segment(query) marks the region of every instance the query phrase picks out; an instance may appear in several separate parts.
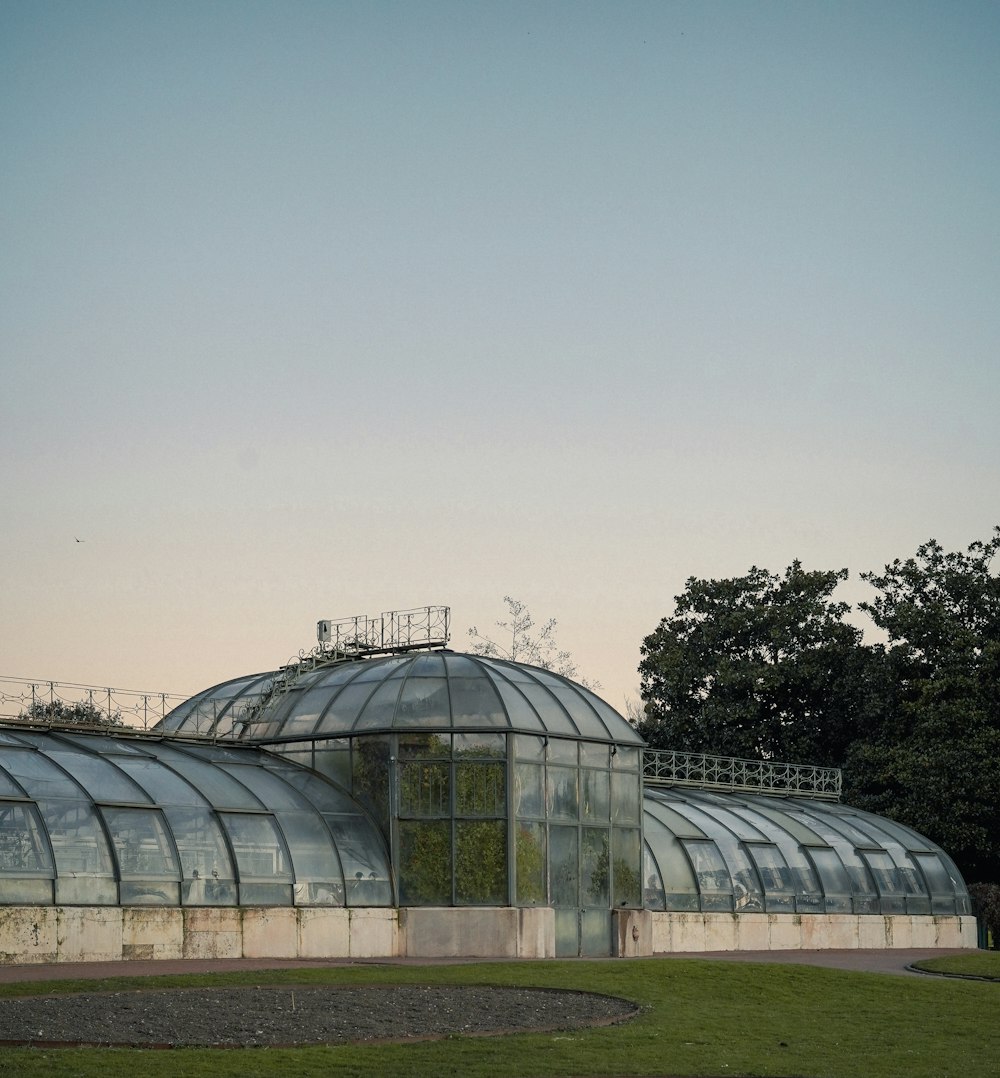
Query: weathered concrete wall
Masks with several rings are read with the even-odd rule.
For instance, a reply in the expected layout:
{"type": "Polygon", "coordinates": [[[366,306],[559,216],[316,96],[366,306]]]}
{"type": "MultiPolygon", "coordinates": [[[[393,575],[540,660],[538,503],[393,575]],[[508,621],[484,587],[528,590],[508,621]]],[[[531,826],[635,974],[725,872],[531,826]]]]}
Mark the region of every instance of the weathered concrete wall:
{"type": "Polygon", "coordinates": [[[820,915],[772,914],[676,913],[654,912],[649,914],[652,920],[652,953],[742,950],[932,948],[976,948],[977,942],[975,918],[968,916],[873,916],[840,914],[820,915]]]}
{"type": "MultiPolygon", "coordinates": [[[[493,907],[384,909],[300,908],[0,907],[0,964],[144,959],[273,957],[324,958],[435,957],[546,958],[555,956],[555,914],[551,908],[499,908],[493,907]]],[[[976,948],[977,942],[974,917],[944,917],[760,914],[669,913],[621,909],[613,913],[615,955],[626,957],[684,951],[857,948],[976,948]]]]}

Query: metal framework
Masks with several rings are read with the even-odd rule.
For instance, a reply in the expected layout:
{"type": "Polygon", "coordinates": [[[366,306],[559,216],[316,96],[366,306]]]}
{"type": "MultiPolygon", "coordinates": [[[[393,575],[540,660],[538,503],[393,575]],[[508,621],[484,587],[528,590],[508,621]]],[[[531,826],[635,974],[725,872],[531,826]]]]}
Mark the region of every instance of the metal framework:
{"type": "Polygon", "coordinates": [[[644,784],[651,786],[682,786],[770,793],[793,793],[799,796],[836,801],[841,798],[842,774],[839,769],[772,761],[751,760],[669,750],[648,750],[644,751],[644,784]]]}
{"type": "Polygon", "coordinates": [[[407,610],[387,611],[375,616],[361,615],[339,620],[322,620],[317,623],[317,658],[333,658],[368,654],[391,653],[445,646],[449,640],[450,608],[446,606],[426,606],[407,610]]]}
{"type": "Polygon", "coordinates": [[[157,724],[170,709],[187,699],[186,695],[108,687],[40,679],[30,679],[0,675],[0,720],[32,721],[45,726],[50,719],[59,725],[63,712],[68,708],[83,706],[94,715],[98,725],[111,724],[146,730],[157,724]]]}

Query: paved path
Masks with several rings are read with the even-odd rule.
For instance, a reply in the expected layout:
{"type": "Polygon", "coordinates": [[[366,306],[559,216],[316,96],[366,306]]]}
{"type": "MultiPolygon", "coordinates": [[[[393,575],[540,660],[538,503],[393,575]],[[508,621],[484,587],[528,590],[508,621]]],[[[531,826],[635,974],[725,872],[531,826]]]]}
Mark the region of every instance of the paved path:
{"type": "MultiPolygon", "coordinates": [[[[385,958],[361,960],[339,959],[218,959],[140,960],[46,964],[0,965],[0,983],[15,983],[33,981],[165,975],[172,974],[375,965],[424,965],[488,961],[484,959],[444,959],[438,960],[385,958]]],[[[912,963],[929,958],[969,953],[959,949],[938,949],[846,950],[796,950],[721,952],[693,952],[656,955],[657,959],[695,959],[812,965],[849,970],[917,976],[909,967],[912,963]]],[[[599,959],[594,961],[618,961],[614,959],[599,959]]]]}

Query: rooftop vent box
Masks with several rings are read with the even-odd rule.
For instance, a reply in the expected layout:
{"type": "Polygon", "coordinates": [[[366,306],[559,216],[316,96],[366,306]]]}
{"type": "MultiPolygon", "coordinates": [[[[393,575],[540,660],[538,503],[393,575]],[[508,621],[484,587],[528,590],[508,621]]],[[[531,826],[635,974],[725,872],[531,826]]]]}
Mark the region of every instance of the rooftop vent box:
{"type": "Polygon", "coordinates": [[[319,643],[328,643],[331,639],[331,620],[321,620],[317,622],[317,639],[319,643]]]}

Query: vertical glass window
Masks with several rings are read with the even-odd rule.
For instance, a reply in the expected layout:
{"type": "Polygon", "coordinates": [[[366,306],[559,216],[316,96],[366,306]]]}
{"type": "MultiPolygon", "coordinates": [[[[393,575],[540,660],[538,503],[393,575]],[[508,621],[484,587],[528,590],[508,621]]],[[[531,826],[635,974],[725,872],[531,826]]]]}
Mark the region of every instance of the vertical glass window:
{"type": "Polygon", "coordinates": [[[575,821],[579,819],[577,784],[578,773],[576,768],[549,765],[547,772],[547,797],[548,815],[550,819],[570,821],[575,821]]]}
{"type": "Polygon", "coordinates": [[[661,911],[666,909],[665,897],[663,881],[657,864],[648,844],[644,844],[643,855],[643,907],[650,910],[661,911]]]}
{"type": "Polygon", "coordinates": [[[455,876],[456,898],[459,904],[475,904],[504,905],[507,901],[506,823],[501,820],[480,820],[476,821],[458,821],[455,826],[455,840],[456,872],[455,876]]]}
{"type": "Polygon", "coordinates": [[[516,826],[515,844],[516,902],[520,905],[546,905],[546,835],[544,823],[519,821],[516,826]]]}
{"type": "Polygon", "coordinates": [[[34,805],[25,803],[0,802],[0,872],[15,875],[19,873],[53,873],[52,861],[34,805]]]}
{"type": "Polygon", "coordinates": [[[683,840],[683,845],[690,859],[698,886],[702,910],[724,910],[731,911],[733,907],[733,888],[730,874],[722,857],[715,845],[709,841],[683,840]]]}
{"type": "Polygon", "coordinates": [[[613,890],[611,904],[614,908],[629,907],[640,907],[642,902],[641,855],[641,832],[637,829],[625,829],[615,828],[612,833],[613,853],[612,872],[613,890]]]}
{"type": "Polygon", "coordinates": [[[544,766],[517,762],[515,766],[514,783],[515,811],[518,817],[544,817],[545,812],[544,795],[544,766]]]}
{"type": "Polygon", "coordinates": [[[389,830],[389,738],[384,736],[356,737],[353,742],[352,763],[352,790],[355,797],[373,816],[387,837],[389,830]]]}
{"type": "Polygon", "coordinates": [[[452,900],[451,888],[452,872],[451,827],[450,821],[420,822],[402,819],[399,824],[400,868],[399,892],[401,905],[449,905],[452,900]]]}
{"type": "Polygon", "coordinates": [[[636,772],[625,772],[615,769],[611,774],[612,820],[619,825],[639,825],[642,792],[641,777],[636,772]]]}
{"type": "Polygon", "coordinates": [[[580,787],[581,815],[583,820],[604,823],[610,820],[610,791],[608,771],[584,769],[580,773],[580,787]]]}
{"type": "Polygon", "coordinates": [[[573,907],[579,906],[579,889],[580,877],[578,844],[579,834],[577,827],[551,826],[549,832],[550,856],[550,892],[552,906],[573,907]]]}
{"type": "Polygon", "coordinates": [[[581,884],[582,905],[606,908],[610,905],[609,866],[609,830],[584,827],[582,831],[581,884]]]}

